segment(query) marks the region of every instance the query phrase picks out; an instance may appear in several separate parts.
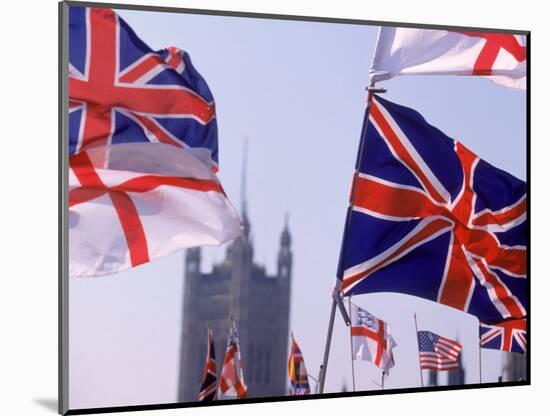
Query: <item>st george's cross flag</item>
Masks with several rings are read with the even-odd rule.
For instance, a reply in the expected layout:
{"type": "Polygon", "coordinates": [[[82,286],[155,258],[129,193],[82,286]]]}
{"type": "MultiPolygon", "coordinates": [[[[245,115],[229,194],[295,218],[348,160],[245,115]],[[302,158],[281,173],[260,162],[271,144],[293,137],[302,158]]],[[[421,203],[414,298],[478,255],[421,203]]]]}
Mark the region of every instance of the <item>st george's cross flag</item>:
{"type": "Polygon", "coordinates": [[[491,325],[480,323],[480,344],[481,348],[494,349],[509,352],[515,352],[525,354],[527,349],[527,336],[526,319],[521,319],[517,320],[508,320],[498,324],[491,325]]]}
{"type": "Polygon", "coordinates": [[[526,89],[527,50],[527,36],[507,33],[481,32],[450,30],[439,30],[387,27],[382,27],[379,32],[378,39],[370,71],[371,82],[386,80],[398,75],[474,75],[487,77],[499,84],[514,88],[526,89]]]}
{"type": "Polygon", "coordinates": [[[227,198],[215,174],[218,168],[217,131],[213,98],[205,81],[195,69],[186,53],[174,47],[158,51],[152,51],[114,11],[103,8],[87,8],[70,6],[69,15],[69,275],[74,276],[99,276],[118,272],[169,254],[179,249],[201,245],[217,245],[235,238],[241,233],[239,216],[227,198]]]}
{"type": "Polygon", "coordinates": [[[356,176],[356,189],[347,212],[349,225],[344,234],[338,272],[339,285],[344,295],[383,292],[396,292],[428,299],[475,315],[482,322],[493,323],[512,318],[523,318],[526,314],[527,287],[526,216],[526,183],[491,165],[477,156],[459,141],[451,139],[430,124],[416,111],[375,96],[370,106],[360,162],[356,176]]]}
{"type": "Polygon", "coordinates": [[[289,358],[288,365],[289,376],[291,387],[291,395],[297,396],[298,395],[305,395],[311,393],[307,371],[301,350],[293,335],[292,336],[292,341],[289,358]]]}
{"type": "Polygon", "coordinates": [[[200,389],[198,396],[198,401],[213,401],[217,399],[217,370],[216,361],[212,331],[210,327],[207,328],[207,352],[200,389]]]}
{"type": "Polygon", "coordinates": [[[228,339],[226,352],[223,363],[219,386],[220,396],[232,396],[241,399],[247,398],[247,387],[245,383],[243,365],[241,358],[240,349],[236,326],[234,321],[232,321],[229,338],[228,339]]]}
{"type": "Polygon", "coordinates": [[[376,366],[384,370],[385,374],[389,374],[389,369],[394,366],[393,348],[397,346],[397,344],[391,335],[388,324],[357,305],[351,303],[351,327],[353,358],[355,360],[363,360],[372,362],[376,366]]]}
{"type": "Polygon", "coordinates": [[[439,335],[429,331],[418,331],[417,335],[418,337],[420,368],[438,371],[447,371],[459,369],[459,363],[458,359],[462,348],[461,344],[451,339],[439,335]]]}

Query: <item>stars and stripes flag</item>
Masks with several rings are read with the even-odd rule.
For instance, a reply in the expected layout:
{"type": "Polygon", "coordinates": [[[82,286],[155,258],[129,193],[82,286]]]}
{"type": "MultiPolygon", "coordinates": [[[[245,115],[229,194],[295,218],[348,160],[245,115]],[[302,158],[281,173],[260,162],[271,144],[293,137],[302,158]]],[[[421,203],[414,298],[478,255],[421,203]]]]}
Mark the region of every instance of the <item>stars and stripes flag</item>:
{"type": "Polygon", "coordinates": [[[383,369],[385,374],[389,374],[389,369],[394,366],[393,348],[397,346],[397,344],[391,335],[388,324],[357,305],[351,303],[351,331],[352,339],[353,359],[369,361],[379,368],[383,369]]]}
{"type": "Polygon", "coordinates": [[[462,348],[461,344],[451,339],[446,338],[429,331],[417,331],[419,350],[420,368],[439,371],[446,371],[458,369],[459,367],[458,357],[462,348]]]}
{"type": "Polygon", "coordinates": [[[459,141],[451,139],[430,124],[416,111],[375,96],[370,105],[363,147],[356,173],[356,189],[348,211],[349,226],[344,234],[338,272],[342,293],[347,296],[378,292],[396,292],[432,300],[477,316],[481,322],[499,322],[511,318],[522,318],[526,315],[527,287],[527,272],[526,183],[482,160],[459,141]]]}
{"type": "Polygon", "coordinates": [[[69,275],[74,276],[96,276],[118,272],[166,255],[178,249],[200,245],[218,245],[240,235],[240,218],[227,198],[214,172],[218,169],[217,130],[213,97],[205,81],[193,66],[187,53],[173,47],[157,51],[152,51],[112,9],[70,6],[69,11],[69,212],[69,275]]]}
{"type": "Polygon", "coordinates": [[[288,365],[289,376],[291,387],[291,395],[300,395],[311,394],[307,371],[302,353],[293,335],[291,335],[292,341],[288,365]]]}
{"type": "Polygon", "coordinates": [[[229,338],[228,337],[227,347],[220,379],[219,388],[220,394],[226,396],[235,396],[240,399],[243,399],[247,397],[247,387],[244,380],[244,372],[240,352],[239,342],[235,323],[232,321],[229,338]]]}
{"type": "Polygon", "coordinates": [[[527,349],[527,336],[526,319],[521,319],[517,320],[508,320],[498,324],[491,325],[480,323],[480,345],[482,348],[493,349],[509,352],[515,352],[525,354],[527,349]]]}
{"type": "Polygon", "coordinates": [[[526,89],[527,46],[527,36],[505,33],[418,29],[393,27],[382,27],[379,32],[378,39],[370,71],[371,82],[381,81],[400,75],[474,75],[486,77],[499,84],[514,88],[526,89]]]}
{"type": "Polygon", "coordinates": [[[209,327],[207,330],[207,344],[208,342],[206,360],[204,368],[203,376],[198,397],[198,401],[214,401],[217,397],[217,370],[214,344],[212,335],[212,331],[209,327]]]}

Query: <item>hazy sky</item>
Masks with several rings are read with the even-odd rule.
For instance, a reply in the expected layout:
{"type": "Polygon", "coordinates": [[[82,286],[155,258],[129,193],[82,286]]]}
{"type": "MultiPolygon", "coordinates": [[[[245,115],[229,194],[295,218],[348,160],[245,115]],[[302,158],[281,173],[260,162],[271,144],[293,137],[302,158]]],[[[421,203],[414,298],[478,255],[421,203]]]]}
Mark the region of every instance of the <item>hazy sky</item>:
{"type": "MultiPolygon", "coordinates": [[[[285,212],[289,212],[294,258],[290,327],[301,347],[310,373],[317,376],[322,357],[348,194],[363,117],[368,70],[376,39],[377,27],[142,12],[118,12],[150,47],[157,49],[173,45],[189,52],[194,64],[208,82],[216,100],[219,128],[220,178],[232,202],[240,207],[240,180],[243,138],[249,136],[248,204],[255,247],[255,259],[273,273],[285,212]]],[[[179,252],[133,270],[108,277],[70,280],[70,408],[176,402],[177,396],[183,285],[183,252],[179,252]]],[[[417,109],[431,123],[462,142],[486,161],[525,180],[526,173],[525,94],[476,77],[402,77],[379,84],[388,88],[387,99],[417,109]]],[[[467,382],[479,383],[479,352],[477,346],[477,318],[425,300],[392,294],[354,296],[353,301],[388,322],[398,346],[394,351],[396,363],[385,383],[388,388],[419,386],[419,374],[413,314],[416,310],[420,327],[461,341],[467,382]]],[[[325,391],[339,391],[344,383],[351,390],[351,375],[349,330],[337,316],[325,391]]],[[[381,373],[371,363],[356,363],[357,390],[376,389],[381,373]]],[[[482,350],[483,381],[495,381],[500,374],[501,353],[482,350]]],[[[203,270],[208,271],[214,261],[224,258],[224,247],[205,250],[203,270]]]]}

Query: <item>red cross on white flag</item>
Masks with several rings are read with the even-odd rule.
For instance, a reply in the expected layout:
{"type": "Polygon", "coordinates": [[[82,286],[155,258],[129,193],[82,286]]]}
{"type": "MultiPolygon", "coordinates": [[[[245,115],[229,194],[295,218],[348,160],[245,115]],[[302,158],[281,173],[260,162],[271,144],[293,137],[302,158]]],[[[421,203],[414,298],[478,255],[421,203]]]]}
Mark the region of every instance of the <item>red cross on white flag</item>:
{"type": "Polygon", "coordinates": [[[527,40],[525,35],[501,33],[454,31],[384,27],[380,30],[377,44],[370,71],[371,83],[388,79],[398,75],[474,75],[487,77],[499,84],[514,88],[526,89],[527,40]]]}
{"type": "Polygon", "coordinates": [[[397,345],[390,333],[387,323],[376,317],[365,310],[352,303],[351,304],[351,329],[353,353],[353,359],[369,361],[386,372],[386,376],[389,372],[389,369],[394,366],[394,360],[392,350],[397,345]]]}

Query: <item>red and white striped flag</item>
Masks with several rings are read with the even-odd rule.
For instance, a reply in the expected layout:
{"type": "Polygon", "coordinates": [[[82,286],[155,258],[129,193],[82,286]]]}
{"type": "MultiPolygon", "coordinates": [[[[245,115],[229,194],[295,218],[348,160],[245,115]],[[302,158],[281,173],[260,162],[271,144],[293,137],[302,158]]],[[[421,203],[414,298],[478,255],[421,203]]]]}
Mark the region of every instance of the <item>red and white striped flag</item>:
{"type": "Polygon", "coordinates": [[[371,314],[367,311],[352,303],[351,306],[352,324],[351,328],[353,352],[353,359],[369,361],[389,374],[389,369],[394,366],[394,360],[392,350],[397,345],[390,333],[387,323],[371,314]]]}
{"type": "Polygon", "coordinates": [[[387,27],[381,27],[370,71],[371,82],[386,80],[398,75],[478,75],[487,77],[499,84],[514,88],[526,89],[526,76],[527,40],[525,35],[519,35],[499,33],[437,30],[387,27]]]}
{"type": "Polygon", "coordinates": [[[240,399],[243,399],[247,397],[247,387],[244,381],[244,374],[242,362],[240,354],[240,350],[236,327],[233,320],[229,336],[220,379],[220,394],[226,396],[235,396],[240,399]]]}
{"type": "Polygon", "coordinates": [[[217,245],[235,238],[242,232],[239,215],[227,198],[209,163],[202,161],[193,150],[160,143],[130,143],[90,148],[70,157],[69,174],[69,272],[71,276],[97,276],[119,272],[169,254],[179,249],[202,245],[217,245]]]}

